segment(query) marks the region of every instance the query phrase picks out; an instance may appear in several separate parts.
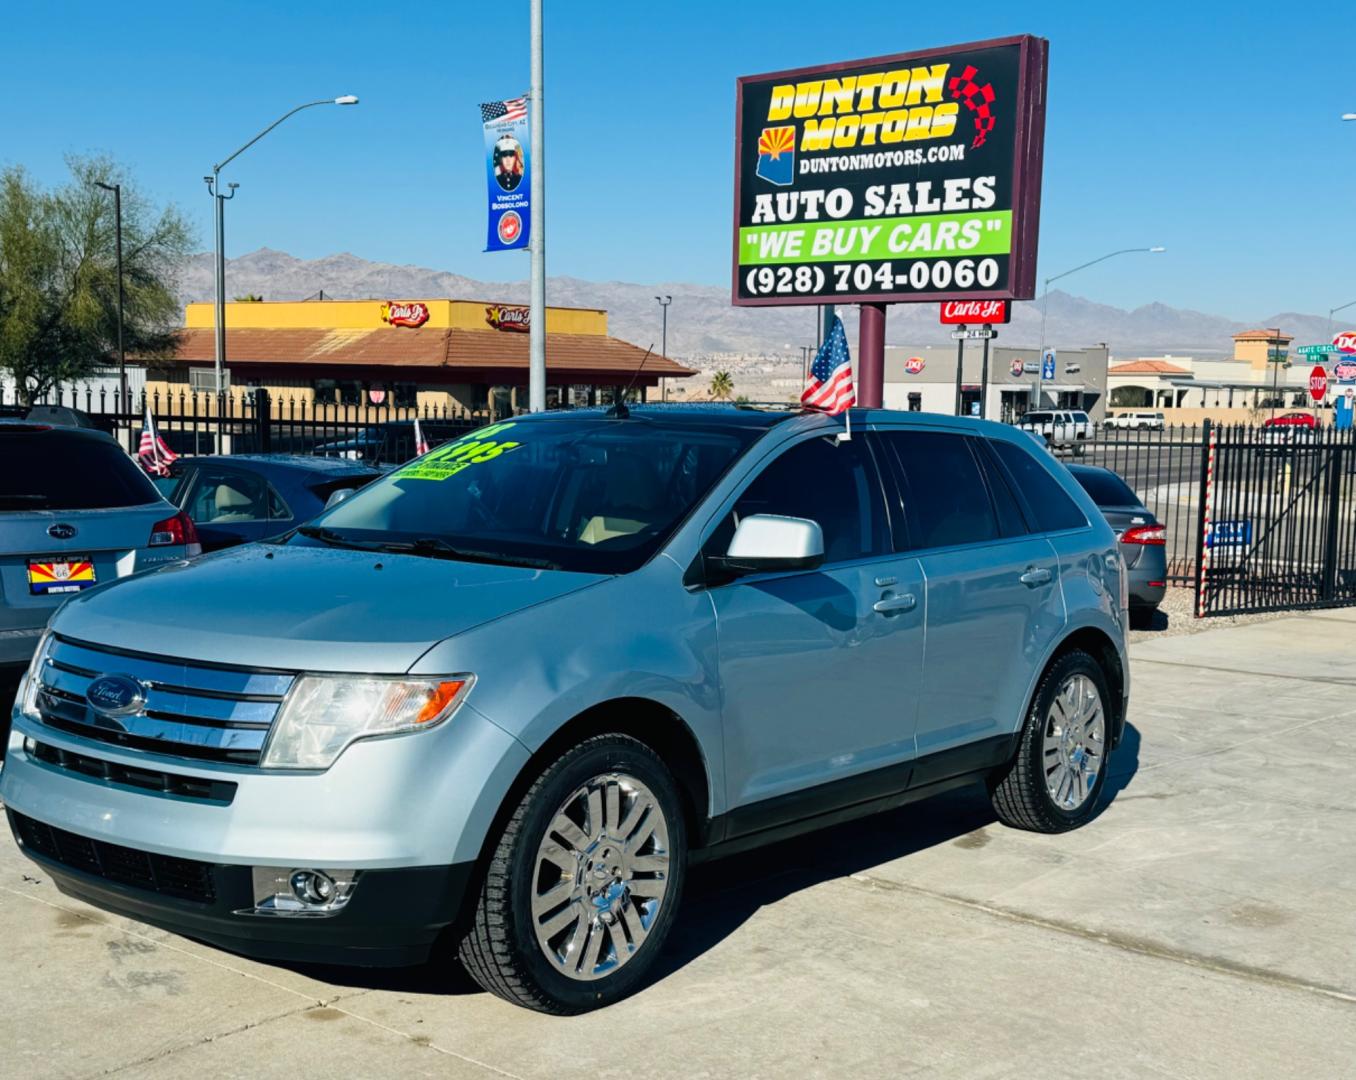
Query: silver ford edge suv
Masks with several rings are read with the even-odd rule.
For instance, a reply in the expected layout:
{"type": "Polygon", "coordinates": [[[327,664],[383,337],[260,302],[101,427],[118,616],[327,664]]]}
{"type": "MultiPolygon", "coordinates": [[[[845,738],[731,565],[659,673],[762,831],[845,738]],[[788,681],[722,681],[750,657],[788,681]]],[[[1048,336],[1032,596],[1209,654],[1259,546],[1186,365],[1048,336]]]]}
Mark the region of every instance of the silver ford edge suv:
{"type": "Polygon", "coordinates": [[[1125,572],[1112,529],[1069,473],[1020,432],[991,422],[858,410],[847,439],[841,417],[742,408],[637,407],[533,416],[485,427],[403,466],[287,536],[155,570],[71,599],[54,618],[21,688],[0,789],[17,843],[71,896],[254,957],[379,965],[421,962],[441,940],[485,989],[531,1009],[568,1014],[609,1004],[645,984],[675,917],[689,864],[975,782],[987,784],[999,820],[1019,828],[1058,833],[1092,816],[1127,715],[1125,572]]]}

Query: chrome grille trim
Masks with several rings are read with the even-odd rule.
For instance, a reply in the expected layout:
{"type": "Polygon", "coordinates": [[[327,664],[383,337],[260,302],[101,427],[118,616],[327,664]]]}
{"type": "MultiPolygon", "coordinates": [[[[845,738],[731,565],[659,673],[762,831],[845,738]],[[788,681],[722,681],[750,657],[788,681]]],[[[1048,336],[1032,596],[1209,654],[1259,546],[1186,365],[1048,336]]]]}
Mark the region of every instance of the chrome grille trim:
{"type": "Polygon", "coordinates": [[[37,702],[43,721],[52,728],[90,740],[160,755],[250,765],[259,763],[273,722],[295,676],[274,671],[261,671],[155,658],[54,636],[38,675],[39,687],[37,702]],[[130,676],[145,687],[145,704],[134,714],[114,717],[94,711],[84,695],[93,679],[110,674],[130,676]]]}

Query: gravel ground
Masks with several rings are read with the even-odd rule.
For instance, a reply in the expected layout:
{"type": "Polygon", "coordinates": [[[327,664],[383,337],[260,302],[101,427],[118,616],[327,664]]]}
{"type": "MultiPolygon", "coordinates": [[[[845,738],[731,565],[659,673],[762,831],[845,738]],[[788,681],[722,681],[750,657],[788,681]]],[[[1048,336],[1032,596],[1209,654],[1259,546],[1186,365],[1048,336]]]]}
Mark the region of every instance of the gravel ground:
{"type": "Polygon", "coordinates": [[[1147,624],[1137,624],[1130,634],[1130,641],[1152,640],[1163,637],[1194,633],[1231,626],[1280,618],[1294,614],[1286,611],[1243,615],[1217,616],[1198,619],[1194,617],[1194,590],[1184,587],[1169,587],[1162,603],[1147,624]]]}

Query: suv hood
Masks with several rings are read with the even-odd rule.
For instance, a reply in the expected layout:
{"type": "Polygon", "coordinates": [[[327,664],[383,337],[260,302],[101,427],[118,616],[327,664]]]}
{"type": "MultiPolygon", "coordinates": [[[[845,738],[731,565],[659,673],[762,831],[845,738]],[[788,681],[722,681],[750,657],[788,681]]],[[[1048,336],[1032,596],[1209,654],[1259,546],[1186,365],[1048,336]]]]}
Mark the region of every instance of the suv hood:
{"type": "Polygon", "coordinates": [[[190,562],[181,562],[75,596],[63,606],[51,625],[57,633],[101,645],[176,658],[258,667],[395,674],[404,672],[434,644],[494,619],[526,609],[604,580],[604,576],[331,548],[249,545],[190,562]]]}

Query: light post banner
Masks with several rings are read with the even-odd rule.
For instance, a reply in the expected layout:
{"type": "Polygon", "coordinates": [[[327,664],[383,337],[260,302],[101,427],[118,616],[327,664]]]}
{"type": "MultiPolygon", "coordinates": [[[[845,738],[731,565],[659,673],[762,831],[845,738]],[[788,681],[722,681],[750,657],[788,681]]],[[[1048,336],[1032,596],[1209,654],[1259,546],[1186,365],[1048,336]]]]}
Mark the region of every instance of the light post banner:
{"type": "Polygon", "coordinates": [[[488,222],[486,251],[518,250],[527,247],[530,231],[530,164],[526,149],[529,144],[527,98],[514,99],[480,104],[485,140],[488,201],[488,222]]]}

